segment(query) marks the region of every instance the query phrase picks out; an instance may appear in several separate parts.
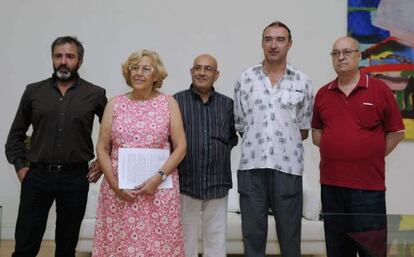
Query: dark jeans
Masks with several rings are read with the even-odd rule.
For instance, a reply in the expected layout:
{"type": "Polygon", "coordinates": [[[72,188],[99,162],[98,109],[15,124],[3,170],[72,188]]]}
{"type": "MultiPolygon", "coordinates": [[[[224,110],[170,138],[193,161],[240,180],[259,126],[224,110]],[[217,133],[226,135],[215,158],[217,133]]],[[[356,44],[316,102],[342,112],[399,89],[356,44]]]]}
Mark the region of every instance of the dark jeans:
{"type": "Polygon", "coordinates": [[[363,190],[325,185],[321,185],[322,208],[324,223],[326,248],[328,257],[349,257],[356,256],[357,251],[360,257],[373,256],[386,256],[387,239],[386,234],[386,216],[385,191],[363,190]]]}
{"type": "Polygon", "coordinates": [[[238,170],[238,191],[240,195],[240,207],[242,222],[242,229],[245,253],[245,257],[261,257],[265,256],[265,252],[268,229],[268,220],[269,208],[271,209],[275,219],[277,236],[282,256],[293,257],[300,257],[302,204],[303,203],[302,188],[302,177],[288,174],[276,170],[268,169],[254,169],[250,170],[238,170]]]}
{"type": "Polygon", "coordinates": [[[30,169],[28,172],[21,185],[21,190],[19,210],[16,227],[15,236],[16,245],[13,257],[35,257],[39,251],[44,232],[46,228],[48,215],[50,209],[53,202],[56,201],[56,221],[55,240],[56,246],[55,257],[74,257],[79,235],[80,226],[85,213],[89,183],[86,177],[87,170],[67,170],[58,172],[35,169],[30,169]]]}

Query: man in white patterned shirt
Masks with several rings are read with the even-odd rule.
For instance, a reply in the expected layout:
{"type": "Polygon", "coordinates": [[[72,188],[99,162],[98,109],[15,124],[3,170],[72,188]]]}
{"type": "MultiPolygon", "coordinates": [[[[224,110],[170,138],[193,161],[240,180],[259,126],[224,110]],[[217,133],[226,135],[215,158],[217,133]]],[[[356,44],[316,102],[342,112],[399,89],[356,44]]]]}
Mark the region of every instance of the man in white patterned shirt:
{"type": "Polygon", "coordinates": [[[288,27],[281,22],[276,21],[270,24],[263,30],[262,39],[262,45],[265,61],[242,72],[235,86],[234,108],[236,129],[242,137],[242,143],[240,164],[238,172],[238,187],[242,220],[242,229],[246,256],[265,256],[265,252],[267,233],[267,215],[270,207],[275,218],[278,240],[282,256],[299,257],[300,253],[302,202],[303,149],[302,140],[307,139],[311,121],[313,96],[311,82],[308,76],[287,63],[287,55],[292,43],[291,33],[288,27]]]}

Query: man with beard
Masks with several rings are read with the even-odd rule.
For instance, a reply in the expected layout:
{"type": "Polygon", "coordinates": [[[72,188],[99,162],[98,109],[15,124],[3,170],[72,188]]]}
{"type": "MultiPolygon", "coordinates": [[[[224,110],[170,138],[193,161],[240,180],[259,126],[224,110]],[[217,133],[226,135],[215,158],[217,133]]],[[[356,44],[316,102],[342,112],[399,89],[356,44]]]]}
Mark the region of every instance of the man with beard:
{"type": "Polygon", "coordinates": [[[9,162],[14,165],[21,187],[20,203],[15,234],[15,251],[12,257],[29,257],[36,256],[39,250],[47,222],[48,214],[52,203],[56,200],[56,230],[55,234],[56,248],[55,257],[74,257],[81,223],[84,215],[89,187],[89,182],[96,182],[102,174],[96,161],[88,164],[94,157],[93,145],[91,137],[94,115],[101,119],[107,100],[104,89],[90,83],[80,78],[77,72],[82,63],[84,51],[82,44],[74,37],[65,36],[57,38],[52,44],[51,49],[54,72],[52,77],[45,80],[28,85],[22,97],[8,136],[6,144],[6,155],[9,162]],[[33,128],[32,136],[27,140],[26,132],[31,124],[33,128]]]}

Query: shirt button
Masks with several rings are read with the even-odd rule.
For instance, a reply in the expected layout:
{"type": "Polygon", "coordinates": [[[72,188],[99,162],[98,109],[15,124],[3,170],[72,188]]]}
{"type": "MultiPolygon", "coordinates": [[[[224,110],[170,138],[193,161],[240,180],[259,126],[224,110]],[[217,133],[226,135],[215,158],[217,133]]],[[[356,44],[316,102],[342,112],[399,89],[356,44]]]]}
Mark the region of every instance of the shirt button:
{"type": "Polygon", "coordinates": [[[62,116],[66,115],[62,112],[62,113],[59,114],[62,116]]]}
{"type": "Polygon", "coordinates": [[[63,98],[59,98],[60,101],[63,101],[63,98]]]}
{"type": "Polygon", "coordinates": [[[58,131],[60,132],[64,129],[61,128],[59,128],[58,131]]]}

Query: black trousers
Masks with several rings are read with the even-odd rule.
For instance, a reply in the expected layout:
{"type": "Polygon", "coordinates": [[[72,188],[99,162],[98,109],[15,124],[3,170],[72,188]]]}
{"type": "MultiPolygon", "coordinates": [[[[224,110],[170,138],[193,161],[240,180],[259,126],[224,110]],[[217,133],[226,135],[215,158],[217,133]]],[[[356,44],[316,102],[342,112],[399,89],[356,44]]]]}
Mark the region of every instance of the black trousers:
{"type": "Polygon", "coordinates": [[[20,203],[15,234],[15,251],[11,257],[35,257],[39,251],[42,239],[46,228],[48,215],[50,209],[54,201],[56,201],[56,221],[55,240],[56,246],[55,257],[75,257],[75,250],[78,240],[81,223],[85,213],[87,198],[89,187],[89,183],[86,177],[87,169],[79,170],[51,171],[40,170],[31,168],[22,182],[21,187],[20,203]]]}
{"type": "Polygon", "coordinates": [[[387,223],[385,197],[385,191],[363,190],[339,187],[327,185],[321,185],[321,194],[325,233],[325,238],[327,253],[328,257],[350,257],[359,255],[361,257],[379,257],[386,256],[387,244],[387,223]]]}

